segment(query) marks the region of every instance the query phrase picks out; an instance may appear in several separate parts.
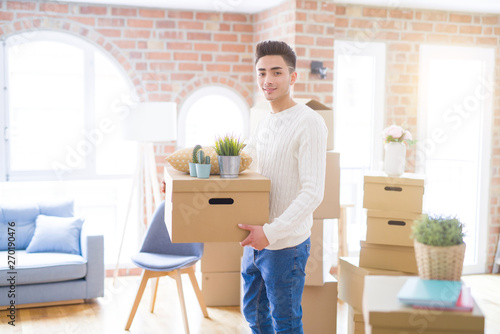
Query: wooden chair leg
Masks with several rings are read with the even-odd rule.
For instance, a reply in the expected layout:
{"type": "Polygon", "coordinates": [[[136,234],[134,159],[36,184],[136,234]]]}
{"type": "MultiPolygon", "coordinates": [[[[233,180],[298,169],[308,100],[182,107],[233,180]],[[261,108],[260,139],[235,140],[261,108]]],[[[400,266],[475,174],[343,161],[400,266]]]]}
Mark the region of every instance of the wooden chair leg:
{"type": "Polygon", "coordinates": [[[176,270],[172,272],[172,276],[175,278],[177,285],[178,292],[183,319],[185,331],[186,334],[189,334],[189,324],[188,324],[186,308],[185,303],[182,283],[181,272],[180,270],[176,270]]]}
{"type": "Polygon", "coordinates": [[[201,309],[205,318],[209,318],[205,302],[201,291],[198,284],[195,274],[194,267],[190,267],[185,270],[188,274],[192,285],[199,303],[201,309]]]}
{"type": "Polygon", "coordinates": [[[150,271],[146,270],[144,270],[139,287],[138,288],[137,294],[128,319],[125,328],[125,330],[129,330],[130,327],[134,318],[139,305],[143,294],[147,284],[148,279],[152,276],[151,275],[150,271]]]}
{"type": "Polygon", "coordinates": [[[154,311],[157,294],[159,283],[159,277],[155,277],[152,282],[153,284],[151,288],[151,292],[150,311],[152,314],[154,311]]]}

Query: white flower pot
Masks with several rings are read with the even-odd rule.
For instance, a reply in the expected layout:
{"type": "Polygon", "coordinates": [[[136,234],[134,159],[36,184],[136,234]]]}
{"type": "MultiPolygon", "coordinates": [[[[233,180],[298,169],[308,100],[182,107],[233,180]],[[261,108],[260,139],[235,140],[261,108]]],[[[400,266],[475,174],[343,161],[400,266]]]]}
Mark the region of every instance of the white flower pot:
{"type": "Polygon", "coordinates": [[[405,143],[401,142],[391,142],[385,144],[385,156],[384,160],[383,171],[389,176],[393,176],[397,177],[402,175],[405,171],[406,151],[406,147],[405,143]]]}

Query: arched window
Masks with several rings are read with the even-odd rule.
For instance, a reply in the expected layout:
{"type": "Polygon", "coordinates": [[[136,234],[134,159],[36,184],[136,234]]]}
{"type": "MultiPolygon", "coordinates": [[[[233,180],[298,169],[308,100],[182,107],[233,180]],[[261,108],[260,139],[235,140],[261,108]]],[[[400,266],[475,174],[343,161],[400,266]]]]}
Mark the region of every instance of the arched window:
{"type": "Polygon", "coordinates": [[[201,88],[191,94],[182,106],[179,117],[178,134],[179,134],[178,147],[189,147],[198,144],[205,146],[213,145],[216,136],[231,133],[243,139],[248,135],[249,114],[248,107],[245,100],[241,96],[231,89],[220,86],[210,86],[201,88]]]}
{"type": "Polygon", "coordinates": [[[121,140],[119,126],[122,106],[129,101],[132,87],[128,79],[107,55],[91,44],[77,37],[65,33],[40,31],[23,38],[22,34],[9,37],[4,45],[2,65],[6,70],[3,78],[6,90],[4,90],[5,112],[2,118],[5,139],[2,150],[1,180],[23,180],[86,179],[112,175],[132,174],[134,168],[135,144],[121,140]]]}

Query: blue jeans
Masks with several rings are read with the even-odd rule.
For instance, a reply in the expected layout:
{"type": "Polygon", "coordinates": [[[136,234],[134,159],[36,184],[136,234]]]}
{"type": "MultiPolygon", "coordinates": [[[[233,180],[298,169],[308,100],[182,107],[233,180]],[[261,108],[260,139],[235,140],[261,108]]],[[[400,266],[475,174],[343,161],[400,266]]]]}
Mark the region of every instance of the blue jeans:
{"type": "Polygon", "coordinates": [[[244,281],[243,312],[249,324],[253,334],[272,334],[276,333],[303,334],[302,323],[302,313],[301,302],[305,279],[305,268],[310,252],[310,238],[297,246],[278,250],[256,250],[250,247],[245,247],[242,262],[242,277],[244,281]]]}

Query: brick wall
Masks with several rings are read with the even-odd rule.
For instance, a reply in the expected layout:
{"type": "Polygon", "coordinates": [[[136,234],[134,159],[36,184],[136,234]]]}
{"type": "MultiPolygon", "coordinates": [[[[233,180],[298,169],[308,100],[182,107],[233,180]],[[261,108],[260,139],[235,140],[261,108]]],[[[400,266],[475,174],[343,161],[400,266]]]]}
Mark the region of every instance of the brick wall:
{"type": "MultiPolygon", "coordinates": [[[[396,8],[392,9],[350,5],[336,5],[335,39],[350,40],[361,42],[372,41],[385,42],[387,51],[385,99],[386,113],[385,118],[386,126],[393,123],[400,124],[405,121],[413,133],[417,133],[417,122],[419,67],[419,45],[426,44],[489,47],[495,48],[496,58],[496,91],[494,95],[494,117],[491,159],[491,181],[488,229],[488,251],[487,260],[488,270],[491,270],[496,245],[500,231],[500,88],[500,15],[492,15],[472,14],[396,8]]],[[[415,150],[411,150],[410,165],[414,164],[415,150]]]]}

